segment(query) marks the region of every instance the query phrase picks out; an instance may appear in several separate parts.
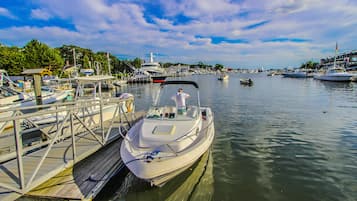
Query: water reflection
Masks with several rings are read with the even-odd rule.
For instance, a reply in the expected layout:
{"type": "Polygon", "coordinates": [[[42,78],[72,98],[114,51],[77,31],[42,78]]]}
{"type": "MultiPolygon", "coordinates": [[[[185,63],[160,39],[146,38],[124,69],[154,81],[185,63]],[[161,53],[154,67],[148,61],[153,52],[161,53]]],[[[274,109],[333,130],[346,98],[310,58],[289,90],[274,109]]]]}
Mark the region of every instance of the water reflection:
{"type": "Polygon", "coordinates": [[[322,85],[326,90],[333,91],[338,90],[342,90],[344,91],[353,89],[354,83],[350,82],[339,82],[323,81],[319,81],[320,85],[322,85]]]}
{"type": "Polygon", "coordinates": [[[162,200],[171,201],[200,200],[208,201],[212,199],[214,189],[213,186],[214,182],[213,177],[213,160],[211,151],[207,151],[193,166],[167,183],[162,187],[152,187],[147,183],[136,178],[133,174],[129,173],[126,177],[122,185],[115,194],[116,196],[110,200],[117,200],[138,201],[142,200],[149,201],[158,201],[162,200]]]}
{"type": "MultiPolygon", "coordinates": [[[[218,81],[215,75],[203,75],[182,78],[186,80],[194,80],[200,85],[201,99],[202,105],[208,105],[214,110],[216,134],[212,150],[214,159],[214,184],[212,176],[212,169],[205,170],[211,175],[208,183],[202,182],[194,187],[184,183],[189,180],[189,184],[196,183],[188,178],[196,169],[186,172],[163,188],[152,188],[129,174],[122,191],[116,191],[115,200],[175,200],[180,191],[191,195],[180,197],[186,200],[257,200],[294,200],[298,201],[329,200],[357,200],[357,98],[356,94],[357,83],[347,83],[325,82],[312,79],[283,79],[278,76],[268,77],[263,74],[249,75],[254,81],[254,87],[242,87],[238,80],[248,76],[243,74],[231,74],[229,80],[226,84],[218,81]],[[195,193],[202,194],[208,197],[193,197],[195,193]]],[[[151,85],[143,85],[130,89],[136,97],[137,107],[142,107],[151,103],[151,94],[155,91],[151,85]],[[139,91],[140,97],[136,96],[139,91]]]]}

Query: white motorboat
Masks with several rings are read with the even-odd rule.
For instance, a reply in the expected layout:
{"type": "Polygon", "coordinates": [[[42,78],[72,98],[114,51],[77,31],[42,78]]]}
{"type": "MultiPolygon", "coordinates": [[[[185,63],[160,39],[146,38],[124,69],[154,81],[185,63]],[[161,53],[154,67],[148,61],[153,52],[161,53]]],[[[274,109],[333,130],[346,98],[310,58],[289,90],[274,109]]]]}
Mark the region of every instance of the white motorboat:
{"type": "Polygon", "coordinates": [[[356,76],[353,74],[351,74],[347,72],[346,71],[344,68],[338,67],[331,67],[333,68],[329,68],[325,73],[322,73],[314,75],[314,79],[326,81],[330,81],[347,82],[352,81],[352,79],[356,76]]]}
{"type": "Polygon", "coordinates": [[[292,72],[286,72],[282,73],[283,78],[284,77],[293,78],[309,78],[313,77],[313,75],[312,71],[300,69],[299,69],[297,70],[296,70],[292,72]]]}
{"type": "MultiPolygon", "coordinates": [[[[87,101],[87,103],[103,100],[101,101],[105,102],[109,99],[102,96],[101,87],[102,82],[115,78],[111,76],[88,76],[86,77],[80,77],[76,78],[77,82],[77,88],[75,94],[75,100],[78,100],[74,104],[81,105],[85,105],[87,101]],[[90,96],[85,96],[84,91],[85,85],[91,86],[93,90],[90,96]]],[[[32,122],[38,125],[49,124],[63,121],[67,113],[65,112],[60,112],[55,115],[49,114],[30,118],[32,122]]],[[[89,117],[93,120],[89,124],[98,124],[100,120],[100,113],[101,109],[99,105],[94,106],[90,106],[78,111],[77,115],[82,118],[89,117]]],[[[102,109],[102,117],[103,121],[113,118],[117,105],[114,103],[112,104],[106,104],[102,109]]],[[[121,105],[122,112],[134,112],[134,107],[132,101],[127,101],[121,105]]],[[[123,93],[116,98],[121,99],[126,99],[134,95],[127,93],[123,93]]]]}
{"type": "Polygon", "coordinates": [[[174,177],[188,168],[204,154],[208,150],[212,143],[214,138],[214,129],[213,114],[210,107],[200,107],[199,87],[194,81],[167,81],[161,84],[161,89],[153,106],[149,110],[145,118],[141,120],[130,129],[125,137],[120,150],[122,160],[132,173],[137,177],[151,183],[150,185],[161,186],[174,177]],[[196,90],[196,94],[190,94],[193,96],[188,99],[189,104],[184,111],[178,109],[170,98],[172,91],[176,91],[178,86],[185,87],[185,91],[188,89],[192,91],[196,90]],[[197,102],[193,101],[195,98],[197,102]]]}
{"type": "Polygon", "coordinates": [[[338,51],[337,44],[336,42],[335,56],[334,59],[333,67],[328,68],[325,72],[317,74],[314,75],[314,79],[316,79],[324,81],[346,82],[349,82],[353,80],[356,76],[356,75],[348,73],[346,71],[344,67],[341,67],[337,65],[336,66],[337,49],[338,51]]]}
{"type": "Polygon", "coordinates": [[[162,68],[161,67],[159,63],[158,62],[154,62],[153,58],[153,54],[151,51],[150,56],[150,62],[146,62],[142,64],[141,65],[141,70],[143,70],[147,72],[151,75],[159,75],[164,73],[164,69],[162,68]]]}

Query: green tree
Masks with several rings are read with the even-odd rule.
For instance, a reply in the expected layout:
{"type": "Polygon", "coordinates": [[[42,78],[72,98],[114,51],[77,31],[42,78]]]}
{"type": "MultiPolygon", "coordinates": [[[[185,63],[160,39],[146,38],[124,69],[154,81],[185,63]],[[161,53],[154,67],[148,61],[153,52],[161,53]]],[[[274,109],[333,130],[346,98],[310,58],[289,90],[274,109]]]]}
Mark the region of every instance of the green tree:
{"type": "Polygon", "coordinates": [[[304,63],[300,66],[300,68],[304,68],[315,69],[318,67],[318,63],[316,62],[314,62],[310,60],[311,61],[308,61],[304,63]]]}
{"type": "Polygon", "coordinates": [[[60,71],[64,63],[59,51],[55,49],[51,48],[45,44],[40,42],[37,40],[31,40],[30,42],[26,44],[24,48],[24,52],[26,63],[26,68],[40,68],[47,67],[51,70],[55,72],[56,72],[60,71]]]}
{"type": "Polygon", "coordinates": [[[216,69],[214,70],[221,70],[225,67],[221,64],[216,64],[214,68],[216,69]]]}
{"type": "Polygon", "coordinates": [[[23,68],[25,64],[25,59],[24,54],[22,49],[17,47],[8,47],[1,45],[0,46],[0,67],[1,69],[5,69],[10,75],[19,75],[23,70],[23,68]]]}
{"type": "Polygon", "coordinates": [[[137,68],[140,68],[141,66],[141,59],[137,57],[137,58],[134,59],[131,63],[131,64],[137,68]]]}

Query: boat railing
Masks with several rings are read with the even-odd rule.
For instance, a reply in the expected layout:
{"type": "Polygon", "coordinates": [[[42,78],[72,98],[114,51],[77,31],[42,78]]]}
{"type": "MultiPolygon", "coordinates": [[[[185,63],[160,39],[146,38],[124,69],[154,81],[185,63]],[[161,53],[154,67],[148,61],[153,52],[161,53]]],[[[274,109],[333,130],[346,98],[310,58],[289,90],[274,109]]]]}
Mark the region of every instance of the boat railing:
{"type": "Polygon", "coordinates": [[[113,129],[120,129],[131,125],[130,121],[134,121],[134,108],[129,109],[127,103],[135,101],[133,97],[123,99],[115,98],[84,100],[73,102],[57,103],[49,105],[33,106],[21,108],[13,108],[5,111],[12,111],[14,115],[0,118],[0,123],[6,123],[9,127],[0,134],[0,138],[4,142],[6,141],[9,147],[0,147],[0,165],[14,160],[18,167],[12,171],[18,174],[5,171],[1,174],[6,174],[11,182],[0,181],[0,187],[14,191],[23,194],[30,190],[41,180],[39,172],[44,163],[47,158],[51,158],[49,152],[56,152],[55,146],[61,144],[64,140],[72,142],[68,150],[72,156],[70,160],[64,162],[64,167],[69,167],[78,161],[76,152],[77,146],[77,140],[84,137],[89,138],[100,147],[120,137],[119,132],[113,129]],[[24,170],[24,161],[27,161],[26,157],[35,152],[39,154],[39,159],[34,168],[30,168],[31,172],[24,170]],[[40,131],[42,134],[41,140],[36,143],[26,145],[23,141],[26,134],[33,134],[34,131],[40,131]],[[33,120],[36,117],[42,119],[50,117],[54,119],[50,124],[40,124],[33,120]],[[114,106],[109,109],[113,112],[106,122],[104,122],[104,114],[106,106],[114,106]],[[97,112],[91,112],[87,109],[92,107],[97,108],[97,112]],[[23,110],[38,110],[30,113],[24,113],[23,110]],[[30,128],[25,126],[30,124],[30,128]]]}

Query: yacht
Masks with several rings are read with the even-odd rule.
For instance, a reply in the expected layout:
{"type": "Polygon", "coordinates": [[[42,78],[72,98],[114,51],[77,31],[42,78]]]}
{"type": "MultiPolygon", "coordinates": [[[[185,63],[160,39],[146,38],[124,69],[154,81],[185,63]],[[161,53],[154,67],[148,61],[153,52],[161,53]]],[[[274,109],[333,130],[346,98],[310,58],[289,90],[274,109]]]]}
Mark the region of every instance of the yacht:
{"type": "Polygon", "coordinates": [[[341,66],[336,65],[337,52],[338,48],[337,47],[337,42],[336,44],[335,55],[333,65],[333,67],[328,68],[325,72],[317,74],[314,75],[314,79],[316,79],[324,81],[330,81],[343,82],[347,82],[351,81],[355,79],[356,75],[349,73],[347,73],[344,67],[339,67],[341,66]]]}
{"type": "Polygon", "coordinates": [[[329,68],[326,72],[314,75],[314,79],[316,79],[326,81],[332,81],[347,82],[352,81],[353,78],[354,80],[355,75],[347,72],[346,71],[344,68],[340,67],[331,67],[333,68],[329,68]]]}
{"type": "Polygon", "coordinates": [[[150,62],[146,62],[142,64],[141,65],[141,70],[142,70],[149,73],[151,76],[153,82],[155,83],[159,83],[164,82],[167,76],[165,75],[165,71],[158,62],[154,62],[153,58],[153,54],[151,51],[150,56],[150,62]]]}
{"type": "Polygon", "coordinates": [[[286,72],[282,73],[283,78],[284,77],[293,78],[309,78],[314,76],[312,72],[312,71],[307,70],[303,70],[297,69],[299,70],[296,70],[292,72],[286,72]]]}
{"type": "Polygon", "coordinates": [[[120,151],[121,157],[124,163],[135,176],[146,181],[155,186],[162,186],[171,179],[190,167],[210,148],[214,138],[214,130],[213,113],[209,107],[204,107],[200,106],[199,87],[194,81],[181,81],[173,80],[161,83],[161,87],[152,107],[148,111],[146,116],[132,127],[124,138],[120,151]],[[183,87],[186,91],[196,91],[196,93],[191,93],[192,97],[188,98],[185,110],[179,109],[171,99],[171,93],[179,87],[183,87]]]}

